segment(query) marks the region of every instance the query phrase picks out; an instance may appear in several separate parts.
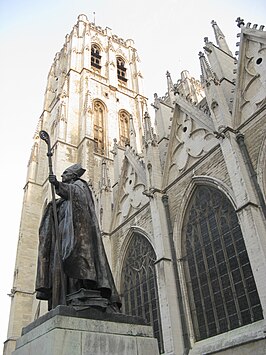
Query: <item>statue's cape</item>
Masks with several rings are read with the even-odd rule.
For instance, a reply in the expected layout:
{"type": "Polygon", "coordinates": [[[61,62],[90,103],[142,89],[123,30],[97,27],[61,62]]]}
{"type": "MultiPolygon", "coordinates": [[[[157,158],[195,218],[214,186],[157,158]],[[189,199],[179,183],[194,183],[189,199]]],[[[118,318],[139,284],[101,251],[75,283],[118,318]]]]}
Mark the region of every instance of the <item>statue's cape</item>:
{"type": "MultiPolygon", "coordinates": [[[[89,187],[85,181],[79,179],[72,184],[60,183],[55,193],[62,197],[57,202],[57,210],[59,229],[59,247],[61,255],[63,269],[66,276],[70,278],[88,280],[96,282],[98,289],[104,290],[105,297],[110,298],[113,302],[120,303],[104,248],[91,192],[89,187]]],[[[52,273],[58,266],[53,264],[54,256],[56,250],[52,204],[50,203],[44,212],[39,231],[39,249],[38,266],[36,282],[36,290],[41,291],[51,288],[52,280],[52,273]]]]}

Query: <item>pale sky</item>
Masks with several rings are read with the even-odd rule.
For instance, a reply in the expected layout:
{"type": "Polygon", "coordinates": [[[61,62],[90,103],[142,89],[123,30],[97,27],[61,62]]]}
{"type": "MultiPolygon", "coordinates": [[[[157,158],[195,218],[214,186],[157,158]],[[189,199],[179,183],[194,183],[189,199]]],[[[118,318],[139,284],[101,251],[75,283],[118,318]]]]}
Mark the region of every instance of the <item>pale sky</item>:
{"type": "MultiPolygon", "coordinates": [[[[222,30],[233,53],[237,50],[236,46],[238,29],[235,22],[236,18],[240,16],[247,22],[266,25],[266,0],[225,0],[221,1],[209,0],[194,1],[190,0],[136,0],[132,1],[120,0],[47,0],[43,1],[23,0],[0,0],[0,34],[1,38],[0,75],[0,101],[1,177],[2,194],[1,209],[0,267],[1,271],[0,294],[0,340],[1,344],[6,340],[10,303],[10,298],[6,295],[11,291],[12,286],[24,186],[26,181],[27,165],[33,142],[32,138],[42,111],[44,94],[48,72],[56,52],[62,48],[66,34],[71,32],[79,14],[86,14],[90,22],[94,21],[94,11],[96,25],[111,28],[113,33],[124,39],[133,39],[140,58],[146,96],[153,102],[153,95],[156,91],[160,97],[166,93],[166,70],[170,72],[174,83],[178,80],[182,70],[187,70],[198,79],[200,74],[198,55],[204,45],[204,37],[208,37],[211,41],[215,42],[211,21],[215,20],[222,30]]],[[[149,112],[153,117],[153,107],[149,112]]]]}

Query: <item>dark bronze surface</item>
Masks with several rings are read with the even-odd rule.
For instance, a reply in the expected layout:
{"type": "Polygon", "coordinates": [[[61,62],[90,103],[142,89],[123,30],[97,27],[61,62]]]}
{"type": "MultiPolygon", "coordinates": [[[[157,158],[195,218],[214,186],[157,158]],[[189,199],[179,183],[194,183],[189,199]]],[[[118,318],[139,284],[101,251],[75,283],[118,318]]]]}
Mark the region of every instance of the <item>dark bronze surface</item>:
{"type": "Polygon", "coordinates": [[[62,175],[62,182],[58,181],[52,171],[50,141],[48,133],[41,130],[40,137],[48,144],[49,172],[49,180],[53,189],[60,198],[49,203],[44,211],[39,230],[39,247],[36,283],[36,298],[48,301],[48,310],[52,309],[59,305],[76,305],[71,295],[80,294],[77,307],[81,308],[83,302],[85,307],[100,307],[106,310],[110,309],[118,312],[121,304],[105,252],[102,240],[91,191],[87,183],[79,177],[86,171],[79,164],[75,164],[64,171],[62,175]],[[86,290],[98,291],[93,302],[90,292],[86,296],[86,290]],[[103,298],[100,302],[98,297],[103,298]]]}

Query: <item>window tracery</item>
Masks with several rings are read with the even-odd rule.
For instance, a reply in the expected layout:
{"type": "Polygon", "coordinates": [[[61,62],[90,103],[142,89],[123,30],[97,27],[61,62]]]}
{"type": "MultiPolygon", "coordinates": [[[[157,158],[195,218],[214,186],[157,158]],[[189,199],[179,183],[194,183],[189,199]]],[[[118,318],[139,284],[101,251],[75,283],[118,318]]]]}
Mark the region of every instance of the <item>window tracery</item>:
{"type": "Polygon", "coordinates": [[[123,306],[126,314],[142,317],[153,325],[154,335],[158,340],[160,351],[163,352],[162,332],[160,318],[158,294],[154,262],[157,259],[155,253],[149,241],[141,234],[135,233],[128,247],[123,267],[122,276],[122,286],[124,299],[123,306]]]}
{"type": "Polygon", "coordinates": [[[104,105],[99,101],[95,101],[93,106],[94,110],[94,144],[95,142],[94,149],[96,153],[103,155],[105,152],[104,129],[105,109],[104,105]]]}
{"type": "Polygon", "coordinates": [[[129,113],[123,110],[119,112],[119,130],[120,140],[120,144],[125,147],[128,142],[129,144],[129,123],[130,117],[129,113]]]}
{"type": "Polygon", "coordinates": [[[256,321],[263,318],[261,306],[244,241],[235,210],[225,195],[216,189],[205,186],[199,186],[193,194],[187,213],[183,229],[184,242],[183,247],[183,252],[185,256],[185,270],[192,317],[196,339],[201,340],[239,327],[256,321]]]}

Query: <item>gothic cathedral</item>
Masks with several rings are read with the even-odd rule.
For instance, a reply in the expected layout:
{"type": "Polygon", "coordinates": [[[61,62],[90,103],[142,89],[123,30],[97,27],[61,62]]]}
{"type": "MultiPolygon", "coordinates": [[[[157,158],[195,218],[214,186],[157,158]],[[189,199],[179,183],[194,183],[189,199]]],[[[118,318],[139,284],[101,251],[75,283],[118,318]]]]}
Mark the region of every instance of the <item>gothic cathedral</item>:
{"type": "Polygon", "coordinates": [[[199,53],[201,81],[196,80],[185,70],[177,81],[173,82],[170,73],[166,73],[167,93],[161,98],[155,93],[153,107],[155,114],[154,125],[148,111],[147,100],[143,92],[139,57],[132,40],[124,40],[113,34],[109,28],[104,29],[89,22],[85,15],[80,15],[70,34],[66,36],[64,46],[56,56],[49,72],[43,110],[38,123],[28,167],[13,284],[8,334],[4,349],[4,355],[11,355],[22,328],[47,311],[44,304],[34,297],[39,224],[43,210],[51,199],[48,179],[48,164],[45,144],[39,137],[39,130],[46,130],[51,136],[54,169],[57,176],[69,165],[79,162],[86,170],[85,177],[92,189],[105,247],[117,287],[122,300],[124,313],[142,317],[152,324],[161,354],[248,354],[265,355],[266,307],[266,203],[266,33],[261,26],[246,24],[238,17],[239,37],[238,52],[233,55],[217,23],[212,21],[216,44],[205,38],[204,51],[199,53]]]}

